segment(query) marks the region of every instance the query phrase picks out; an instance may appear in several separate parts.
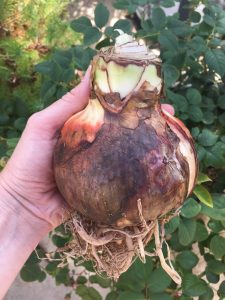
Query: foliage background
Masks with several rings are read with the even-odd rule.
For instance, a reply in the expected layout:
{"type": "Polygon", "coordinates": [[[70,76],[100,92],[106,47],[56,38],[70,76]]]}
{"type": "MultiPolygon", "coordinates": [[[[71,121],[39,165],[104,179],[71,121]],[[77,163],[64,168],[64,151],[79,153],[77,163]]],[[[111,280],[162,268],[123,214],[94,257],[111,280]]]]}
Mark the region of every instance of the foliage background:
{"type": "MultiPolygon", "coordinates": [[[[171,220],[166,226],[166,235],[169,246],[174,252],[174,265],[183,278],[182,287],[177,287],[162,269],[157,258],[149,258],[145,266],[137,259],[129,271],[122,275],[117,283],[95,274],[91,262],[85,262],[83,271],[78,273],[67,266],[58,268],[59,261],[40,262],[34,252],[21,271],[21,277],[26,281],[43,281],[48,274],[54,277],[57,285],[62,284],[68,286],[67,300],[73,292],[86,300],[103,298],[93,286],[93,282],[108,290],[107,300],[143,299],[160,300],[180,299],[185,300],[196,298],[202,300],[215,299],[216,295],[222,300],[225,296],[225,282],[224,278],[225,266],[225,197],[224,193],[225,169],[225,96],[224,82],[225,78],[225,13],[211,1],[202,1],[205,6],[202,17],[195,9],[201,1],[196,0],[186,1],[186,18],[178,13],[172,16],[166,16],[162,8],[173,6],[176,1],[170,0],[159,1],[151,0],[117,0],[114,4],[115,8],[126,11],[127,18],[116,22],[113,26],[108,26],[109,12],[102,2],[96,6],[94,22],[83,15],[70,23],[64,18],[68,0],[32,1],[2,0],[0,4],[0,123],[0,163],[3,168],[18,140],[29,116],[34,112],[41,109],[57,99],[77,83],[79,79],[74,70],[86,70],[96,51],[102,47],[113,44],[116,35],[115,28],[119,28],[128,33],[134,32],[135,36],[144,39],[151,48],[160,47],[164,73],[166,98],[162,100],[173,105],[179,118],[185,122],[194,137],[200,163],[200,173],[197,185],[192,196],[186,201],[179,216],[171,220]],[[199,258],[196,254],[196,248],[205,261],[206,267],[201,274],[193,274],[193,268],[199,263],[199,258]],[[213,284],[220,281],[219,290],[213,291],[213,284]],[[148,14],[142,15],[142,7],[148,10],[148,14]]],[[[71,237],[61,226],[50,235],[53,243],[58,247],[63,246],[71,237]]],[[[154,241],[148,245],[148,251],[154,251],[154,241]]],[[[38,248],[39,255],[44,256],[42,249],[38,248]]],[[[71,260],[75,266],[79,262],[71,260]]],[[[165,256],[167,250],[164,244],[165,256]]]]}

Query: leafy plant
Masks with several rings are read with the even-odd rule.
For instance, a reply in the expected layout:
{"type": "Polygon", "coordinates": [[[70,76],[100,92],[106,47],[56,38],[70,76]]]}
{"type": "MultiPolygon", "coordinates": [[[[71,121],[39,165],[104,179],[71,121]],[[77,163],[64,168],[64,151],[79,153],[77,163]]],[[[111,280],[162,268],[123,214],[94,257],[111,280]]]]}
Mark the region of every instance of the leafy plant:
{"type": "MultiPolygon", "coordinates": [[[[180,211],[179,215],[169,221],[165,227],[167,242],[173,254],[173,265],[182,276],[183,282],[181,287],[176,286],[161,268],[158,260],[154,257],[148,258],[145,265],[137,259],[129,270],[116,283],[95,274],[91,262],[85,262],[82,273],[71,273],[67,266],[60,268],[58,262],[49,260],[43,268],[38,261],[31,263],[31,257],[21,272],[23,280],[44,280],[44,272],[56,278],[56,283],[70,287],[70,292],[74,290],[83,299],[103,299],[92,283],[110,290],[105,300],[144,299],[159,300],[182,299],[214,299],[214,292],[224,298],[224,280],[220,285],[218,290],[213,292],[212,284],[219,282],[225,270],[225,242],[223,234],[225,226],[225,202],[224,187],[225,167],[225,95],[224,91],[225,69],[225,12],[211,1],[203,1],[205,5],[202,17],[195,9],[201,1],[195,0],[188,1],[188,18],[182,22],[178,13],[168,17],[162,8],[172,6],[176,1],[132,0],[116,0],[115,7],[126,11],[130,17],[142,7],[148,5],[150,18],[140,18],[138,28],[134,35],[145,40],[151,48],[160,48],[165,81],[165,98],[162,102],[171,103],[174,107],[177,115],[189,128],[194,138],[198,154],[200,173],[196,187],[191,197],[187,199],[180,211]],[[197,275],[195,269],[199,261],[200,254],[206,262],[206,269],[197,275]],[[196,253],[196,246],[201,254],[196,253]]],[[[9,102],[7,95],[12,95],[7,88],[0,88],[0,93],[7,99],[0,103],[5,112],[0,116],[2,137],[3,141],[0,150],[4,154],[13,148],[31,110],[37,109],[37,91],[41,80],[41,98],[43,105],[47,105],[61,96],[79,81],[73,70],[86,70],[96,51],[105,46],[112,45],[118,33],[113,29],[120,29],[130,34],[132,30],[132,21],[125,19],[119,20],[112,26],[107,26],[109,19],[109,12],[102,2],[96,6],[94,22],[83,16],[71,22],[71,27],[81,42],[71,47],[63,36],[59,45],[63,45],[66,49],[55,49],[51,55],[47,55],[42,62],[36,65],[34,75],[38,84],[34,91],[27,85],[13,93],[13,102],[9,102]],[[34,100],[25,105],[21,99],[28,98],[30,94],[34,100]]],[[[0,60],[0,72],[2,80],[8,81],[12,76],[15,60],[19,66],[19,53],[25,49],[11,38],[9,49],[5,40],[4,49],[8,49],[6,58],[14,61],[0,60]]],[[[51,236],[53,242],[59,247],[63,246],[71,236],[60,226],[51,236]]],[[[42,38],[49,43],[49,47],[56,48],[56,43],[51,44],[54,39],[46,37],[48,30],[41,33],[42,38]]],[[[38,57],[29,58],[31,63],[40,60],[40,52],[38,57]]],[[[148,251],[154,251],[152,241],[148,246],[148,251]]],[[[163,250],[166,256],[167,250],[166,243],[163,250]]],[[[28,70],[31,64],[27,62],[28,70]]],[[[79,263],[75,259],[73,264],[79,263]]]]}
{"type": "Polygon", "coordinates": [[[10,156],[23,129],[29,116],[35,111],[43,107],[39,94],[41,82],[41,76],[34,71],[34,65],[50,55],[54,48],[63,45],[71,45],[75,40],[79,41],[81,34],[73,32],[68,23],[60,17],[63,13],[68,2],[67,0],[61,1],[24,1],[11,0],[0,2],[0,84],[0,157],[1,158],[0,169],[4,166],[8,156],[10,156]]]}

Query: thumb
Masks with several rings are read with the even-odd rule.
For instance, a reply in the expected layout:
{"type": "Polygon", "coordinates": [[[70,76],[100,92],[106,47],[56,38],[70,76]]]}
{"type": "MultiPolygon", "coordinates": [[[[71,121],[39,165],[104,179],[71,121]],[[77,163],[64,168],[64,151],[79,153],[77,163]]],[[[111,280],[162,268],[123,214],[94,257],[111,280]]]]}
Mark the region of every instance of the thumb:
{"type": "Polygon", "coordinates": [[[87,105],[89,97],[90,89],[90,77],[91,67],[89,67],[79,85],[66,94],[60,99],[55,102],[54,103],[37,114],[39,115],[39,119],[46,131],[54,132],[61,128],[66,121],[67,121],[69,117],[83,109],[87,105]]]}

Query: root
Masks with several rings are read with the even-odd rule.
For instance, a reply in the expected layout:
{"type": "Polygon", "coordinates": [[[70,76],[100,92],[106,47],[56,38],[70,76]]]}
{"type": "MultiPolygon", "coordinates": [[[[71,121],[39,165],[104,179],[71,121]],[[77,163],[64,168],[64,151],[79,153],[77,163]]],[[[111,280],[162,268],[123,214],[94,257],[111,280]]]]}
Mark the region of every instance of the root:
{"type": "Polygon", "coordinates": [[[94,237],[88,234],[85,230],[79,223],[76,219],[73,219],[74,228],[75,228],[77,232],[82,238],[84,240],[88,243],[95,246],[101,246],[106,244],[110,242],[114,239],[114,236],[111,234],[110,234],[107,236],[100,238],[94,237]]]}
{"type": "Polygon", "coordinates": [[[162,251],[162,247],[163,239],[160,241],[158,220],[155,227],[155,229],[154,233],[156,249],[156,253],[160,260],[160,262],[162,267],[173,280],[173,281],[179,285],[180,285],[182,281],[180,276],[174,269],[170,260],[170,251],[168,245],[167,246],[169,261],[169,266],[167,263],[165,259],[162,251]]]}
{"type": "MultiPolygon", "coordinates": [[[[145,253],[144,249],[144,245],[141,237],[142,236],[137,237],[138,247],[139,245],[139,252],[140,250],[139,256],[140,260],[144,263],[146,263],[145,253]]],[[[139,233],[139,232],[138,228],[135,228],[135,232],[139,233]]]]}
{"type": "MultiPolygon", "coordinates": [[[[92,221],[75,212],[65,224],[65,228],[71,232],[74,238],[63,247],[57,250],[57,253],[61,256],[62,264],[63,265],[72,258],[79,259],[79,265],[85,261],[90,260],[94,262],[95,271],[100,275],[105,272],[108,277],[117,280],[122,273],[128,270],[138,256],[144,264],[146,261],[146,256],[158,256],[162,267],[177,284],[181,284],[181,279],[178,273],[175,271],[171,262],[170,251],[168,244],[166,243],[168,255],[168,263],[167,263],[162,251],[162,246],[164,241],[164,223],[168,221],[172,216],[161,217],[157,220],[147,222],[143,217],[141,200],[138,198],[137,205],[140,221],[139,225],[122,228],[117,228],[113,226],[106,226],[92,221]],[[156,248],[155,253],[150,253],[144,249],[154,235],[156,248]],[[159,233],[159,224],[160,222],[161,233],[159,233]]],[[[48,259],[51,257],[48,253],[48,259]]]]}

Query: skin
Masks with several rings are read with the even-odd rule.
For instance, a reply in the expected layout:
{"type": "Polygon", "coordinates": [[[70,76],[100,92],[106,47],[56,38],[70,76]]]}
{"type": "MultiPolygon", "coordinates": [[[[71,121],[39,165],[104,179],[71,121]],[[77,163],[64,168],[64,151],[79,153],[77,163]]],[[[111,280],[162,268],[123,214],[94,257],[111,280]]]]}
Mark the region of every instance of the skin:
{"type": "MultiPolygon", "coordinates": [[[[27,259],[44,235],[60,224],[65,216],[65,208],[68,208],[57,188],[52,170],[53,151],[59,135],[60,130],[65,122],[70,116],[83,109],[87,103],[89,97],[90,67],[79,85],[49,107],[31,116],[19,142],[14,152],[3,171],[0,174],[0,282],[4,282],[0,287],[0,299],[2,299],[18,273],[27,259]]],[[[163,109],[174,115],[174,109],[169,105],[163,105],[163,109]]]]}

